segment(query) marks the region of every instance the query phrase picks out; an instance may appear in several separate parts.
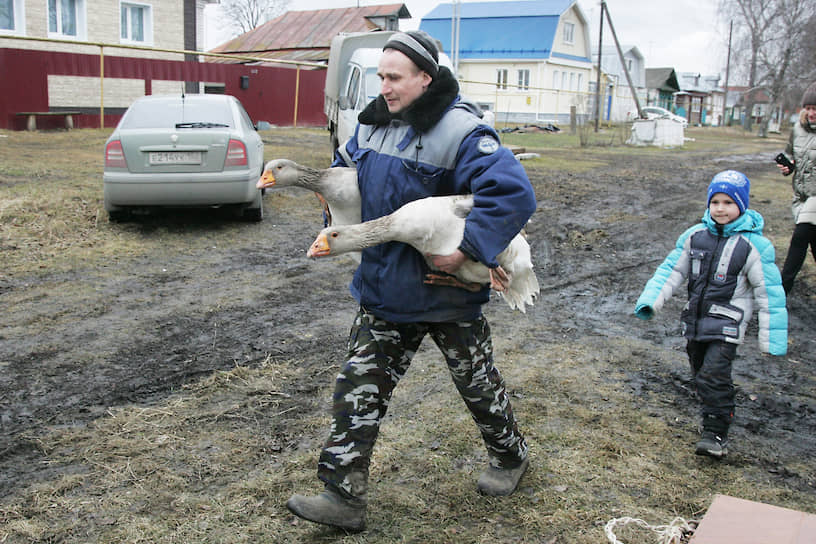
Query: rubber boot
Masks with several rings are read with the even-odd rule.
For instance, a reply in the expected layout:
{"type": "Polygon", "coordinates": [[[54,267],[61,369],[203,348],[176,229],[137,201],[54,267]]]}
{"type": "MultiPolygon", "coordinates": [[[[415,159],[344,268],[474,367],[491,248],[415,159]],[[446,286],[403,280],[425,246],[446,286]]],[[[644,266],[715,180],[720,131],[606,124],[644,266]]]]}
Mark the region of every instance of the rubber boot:
{"type": "Polygon", "coordinates": [[[293,495],[286,503],[287,508],[294,514],[306,520],[336,527],[350,531],[362,531],[365,527],[366,501],[359,499],[345,497],[328,486],[323,492],[315,496],[308,497],[300,495],[293,495]]]}
{"type": "Polygon", "coordinates": [[[481,474],[477,485],[480,492],[485,495],[494,496],[506,496],[512,494],[516,489],[521,478],[526,471],[529,465],[529,457],[524,459],[518,467],[510,469],[504,469],[496,468],[491,465],[481,474]]]}

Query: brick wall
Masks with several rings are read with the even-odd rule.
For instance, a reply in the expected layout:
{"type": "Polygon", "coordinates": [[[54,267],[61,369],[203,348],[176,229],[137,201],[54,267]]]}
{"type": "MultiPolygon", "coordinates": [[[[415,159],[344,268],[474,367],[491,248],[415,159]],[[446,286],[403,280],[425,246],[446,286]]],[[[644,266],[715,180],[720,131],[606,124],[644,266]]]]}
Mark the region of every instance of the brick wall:
{"type": "MultiPolygon", "coordinates": [[[[84,18],[86,31],[84,35],[75,38],[66,36],[48,36],[48,2],[44,0],[25,0],[25,36],[32,37],[66,39],[111,44],[120,44],[120,2],[113,0],[85,0],[85,9],[80,11],[84,18]]],[[[184,50],[184,0],[152,0],[149,4],[152,9],[153,42],[144,45],[165,49],[184,50]]],[[[92,54],[99,54],[99,46],[14,40],[0,36],[0,47],[92,54]]],[[[171,53],[161,53],[115,48],[105,48],[105,54],[145,58],[162,58],[170,60],[184,60],[180,55],[171,53]]]]}

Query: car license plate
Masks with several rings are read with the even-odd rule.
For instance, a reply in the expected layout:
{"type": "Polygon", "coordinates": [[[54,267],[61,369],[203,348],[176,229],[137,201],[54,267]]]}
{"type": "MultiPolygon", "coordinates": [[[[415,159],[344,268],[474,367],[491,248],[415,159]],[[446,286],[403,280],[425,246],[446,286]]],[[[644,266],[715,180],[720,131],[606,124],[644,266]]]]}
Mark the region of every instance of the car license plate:
{"type": "Polygon", "coordinates": [[[149,152],[149,162],[151,165],[172,164],[201,164],[202,160],[202,152],[198,151],[194,152],[149,152]]]}

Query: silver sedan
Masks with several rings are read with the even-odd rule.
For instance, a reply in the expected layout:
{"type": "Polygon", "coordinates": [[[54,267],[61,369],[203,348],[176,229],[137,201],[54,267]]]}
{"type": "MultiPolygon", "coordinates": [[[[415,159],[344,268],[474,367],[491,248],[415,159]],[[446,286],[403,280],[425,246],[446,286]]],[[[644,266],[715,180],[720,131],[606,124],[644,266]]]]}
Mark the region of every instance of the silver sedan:
{"type": "Polygon", "coordinates": [[[104,184],[104,206],[112,221],[127,219],[133,210],[155,207],[212,207],[231,206],[247,220],[261,221],[263,217],[262,192],[255,187],[263,169],[263,142],[246,111],[236,98],[228,95],[198,94],[178,95],[152,95],[139,98],[132,103],[107,141],[105,149],[104,184]]]}

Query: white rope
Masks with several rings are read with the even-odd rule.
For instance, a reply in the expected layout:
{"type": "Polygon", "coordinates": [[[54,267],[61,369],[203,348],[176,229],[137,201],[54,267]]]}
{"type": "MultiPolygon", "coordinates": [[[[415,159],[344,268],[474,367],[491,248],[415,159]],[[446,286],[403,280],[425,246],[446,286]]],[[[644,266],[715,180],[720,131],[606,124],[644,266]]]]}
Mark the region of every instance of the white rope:
{"type": "Polygon", "coordinates": [[[675,517],[669,525],[663,525],[653,526],[640,519],[628,517],[622,517],[609,520],[605,527],[605,532],[610,544],[626,544],[617,539],[613,531],[616,525],[626,525],[632,523],[656,533],[657,537],[656,544],[680,544],[686,535],[694,532],[697,522],[692,520],[690,522],[680,517],[675,517]]]}

